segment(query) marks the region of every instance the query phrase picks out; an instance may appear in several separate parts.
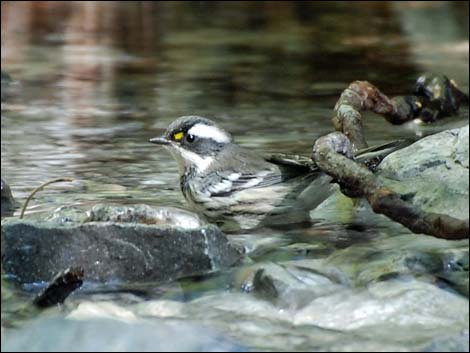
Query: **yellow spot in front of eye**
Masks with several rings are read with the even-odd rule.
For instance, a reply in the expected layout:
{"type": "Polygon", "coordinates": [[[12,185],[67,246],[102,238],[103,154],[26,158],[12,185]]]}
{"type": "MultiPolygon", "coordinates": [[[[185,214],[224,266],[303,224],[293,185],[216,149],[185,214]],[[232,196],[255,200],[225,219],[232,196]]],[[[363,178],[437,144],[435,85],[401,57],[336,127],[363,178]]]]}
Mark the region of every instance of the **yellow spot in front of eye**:
{"type": "Polygon", "coordinates": [[[174,140],[178,141],[182,139],[184,135],[184,133],[182,132],[177,132],[179,133],[175,133],[173,136],[174,140]]]}

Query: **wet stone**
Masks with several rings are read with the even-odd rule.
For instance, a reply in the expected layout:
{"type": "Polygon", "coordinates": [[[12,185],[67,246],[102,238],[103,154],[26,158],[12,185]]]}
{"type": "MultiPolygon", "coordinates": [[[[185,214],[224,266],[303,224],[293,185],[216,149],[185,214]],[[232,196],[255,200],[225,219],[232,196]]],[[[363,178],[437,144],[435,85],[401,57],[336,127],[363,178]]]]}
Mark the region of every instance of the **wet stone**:
{"type": "Polygon", "coordinates": [[[28,325],[16,330],[2,330],[2,351],[31,351],[35,352],[46,351],[70,351],[72,346],[74,351],[105,352],[114,351],[143,352],[194,351],[207,352],[230,351],[247,351],[244,347],[214,330],[194,324],[181,322],[165,322],[161,320],[145,321],[145,320],[126,322],[123,317],[119,320],[103,318],[88,320],[71,320],[59,318],[51,318],[47,319],[37,319],[28,325]],[[185,339],[174,339],[176,337],[185,339]]]}
{"type": "Polygon", "coordinates": [[[422,139],[410,146],[389,155],[380,164],[378,174],[384,183],[395,191],[407,197],[413,204],[420,207],[429,212],[440,213],[467,220],[469,212],[469,205],[468,201],[469,193],[469,125],[458,129],[448,130],[422,139]]]}
{"type": "Polygon", "coordinates": [[[170,222],[153,225],[133,223],[93,222],[75,223],[66,221],[60,224],[60,218],[56,218],[54,222],[10,220],[2,223],[2,265],[5,272],[22,284],[43,281],[48,281],[58,272],[69,267],[83,267],[85,281],[112,282],[166,281],[183,277],[207,274],[232,265],[240,259],[241,255],[238,249],[231,245],[223,233],[216,227],[211,225],[189,228],[184,228],[170,222]]]}
{"type": "Polygon", "coordinates": [[[451,335],[444,337],[439,337],[434,339],[431,344],[425,347],[423,351],[428,352],[468,352],[470,347],[469,340],[469,330],[464,330],[458,334],[451,335]]]}
{"type": "Polygon", "coordinates": [[[57,224],[58,226],[68,224],[77,224],[86,222],[88,220],[89,216],[85,210],[81,208],[74,206],[62,206],[57,209],[50,215],[46,219],[46,221],[57,224]]]}
{"type": "Polygon", "coordinates": [[[242,290],[251,293],[257,297],[268,301],[282,308],[294,309],[298,309],[306,305],[314,299],[335,292],[341,286],[334,281],[321,273],[290,264],[283,265],[272,263],[264,263],[255,266],[248,272],[249,274],[241,286],[242,290]]]}
{"type": "Polygon", "coordinates": [[[183,228],[190,229],[201,227],[205,224],[196,214],[183,210],[171,207],[153,207],[141,204],[129,206],[113,206],[102,204],[100,204],[93,207],[89,214],[88,221],[112,222],[125,223],[162,224],[172,224],[183,228]]]}
{"type": "MultiPolygon", "coordinates": [[[[468,125],[461,128],[444,131],[424,138],[385,157],[378,167],[376,174],[383,184],[399,194],[406,200],[424,211],[443,214],[462,219],[468,219],[469,207],[469,128],[468,125]]],[[[348,222],[362,215],[356,211],[363,212],[370,220],[372,211],[366,202],[359,204],[344,195],[339,190],[310,213],[311,217],[315,219],[329,219],[337,221],[340,213],[343,222],[348,222]]],[[[374,222],[378,222],[382,216],[374,216],[374,222]]]]}
{"type": "Polygon", "coordinates": [[[11,216],[17,206],[17,202],[14,199],[11,192],[9,185],[2,178],[1,181],[1,216],[11,216]]]}
{"type": "Polygon", "coordinates": [[[10,88],[13,81],[10,75],[6,72],[2,70],[1,73],[1,102],[4,102],[8,97],[10,93],[10,88]]]}
{"type": "Polygon", "coordinates": [[[47,221],[62,224],[68,223],[101,222],[126,223],[152,224],[166,226],[173,226],[188,229],[194,229],[202,227],[207,224],[197,215],[191,212],[173,207],[154,207],[142,204],[128,205],[116,205],[98,204],[88,211],[82,208],[74,206],[63,206],[55,210],[51,215],[46,218],[47,221]]]}

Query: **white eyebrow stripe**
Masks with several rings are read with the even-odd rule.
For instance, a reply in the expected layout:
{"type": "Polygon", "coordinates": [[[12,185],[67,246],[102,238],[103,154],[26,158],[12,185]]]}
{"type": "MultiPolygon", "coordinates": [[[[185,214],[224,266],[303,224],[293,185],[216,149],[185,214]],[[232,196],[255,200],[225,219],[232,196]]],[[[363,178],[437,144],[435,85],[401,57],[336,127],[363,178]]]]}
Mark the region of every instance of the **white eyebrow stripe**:
{"type": "Polygon", "coordinates": [[[189,134],[204,138],[209,138],[214,140],[219,143],[228,143],[231,139],[229,135],[225,132],[217,127],[199,123],[193,126],[188,132],[189,134]]]}

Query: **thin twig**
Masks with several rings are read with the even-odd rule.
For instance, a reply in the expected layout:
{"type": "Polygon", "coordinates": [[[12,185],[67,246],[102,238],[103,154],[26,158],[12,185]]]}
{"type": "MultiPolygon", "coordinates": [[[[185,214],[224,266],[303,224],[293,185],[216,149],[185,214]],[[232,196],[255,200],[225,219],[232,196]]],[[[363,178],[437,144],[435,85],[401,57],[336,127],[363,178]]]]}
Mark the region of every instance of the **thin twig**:
{"type": "Polygon", "coordinates": [[[18,218],[22,219],[25,211],[29,202],[35,194],[41,190],[46,186],[53,183],[64,182],[71,182],[75,180],[71,178],[58,178],[49,181],[41,185],[35,189],[33,191],[29,196],[25,202],[21,211],[20,217],[18,218]]]}

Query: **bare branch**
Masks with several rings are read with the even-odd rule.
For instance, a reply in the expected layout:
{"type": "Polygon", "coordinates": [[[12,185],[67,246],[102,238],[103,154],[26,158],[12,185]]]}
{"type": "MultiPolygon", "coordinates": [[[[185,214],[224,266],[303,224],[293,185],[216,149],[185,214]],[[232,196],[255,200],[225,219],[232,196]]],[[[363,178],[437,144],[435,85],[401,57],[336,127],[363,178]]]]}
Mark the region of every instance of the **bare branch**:
{"type": "Polygon", "coordinates": [[[469,238],[469,220],[461,220],[445,215],[426,212],[406,202],[396,193],[383,185],[368,168],[355,162],[347,157],[352,156],[353,147],[348,138],[343,133],[335,132],[318,139],[314,146],[312,158],[322,170],[334,178],[340,185],[344,193],[352,197],[365,197],[375,212],[386,216],[393,220],[402,224],[413,232],[426,234],[441,238],[454,240],[469,238]]]}

